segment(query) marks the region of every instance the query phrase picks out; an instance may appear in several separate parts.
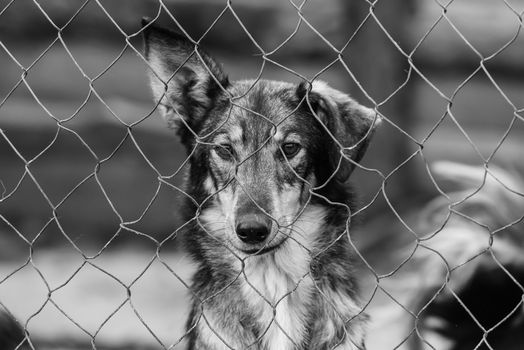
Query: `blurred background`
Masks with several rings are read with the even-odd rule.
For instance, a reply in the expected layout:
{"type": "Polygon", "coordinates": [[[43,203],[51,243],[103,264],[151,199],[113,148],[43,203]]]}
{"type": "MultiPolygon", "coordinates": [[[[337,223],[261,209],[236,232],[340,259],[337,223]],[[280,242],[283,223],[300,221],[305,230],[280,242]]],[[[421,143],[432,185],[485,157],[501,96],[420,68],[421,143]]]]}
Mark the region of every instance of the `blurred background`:
{"type": "MultiPolygon", "coordinates": [[[[258,1],[238,0],[229,5],[223,0],[179,0],[157,1],[0,0],[0,302],[27,328],[39,348],[89,348],[93,338],[99,349],[182,347],[187,305],[187,285],[193,268],[178,245],[180,187],[186,153],[155,110],[147,81],[147,68],[141,53],[140,20],[143,16],[158,17],[158,22],[178,31],[182,29],[220,60],[232,80],[258,77],[290,81],[317,78],[353,95],[360,103],[375,108],[386,118],[362,164],[378,171],[388,178],[382,192],[383,178],[376,171],[356,170],[352,180],[361,196],[362,226],[354,233],[361,252],[376,273],[386,274],[404,258],[391,252],[415,237],[406,226],[416,218],[416,209],[439,194],[426,165],[441,159],[483,166],[487,161],[522,170],[524,83],[524,42],[521,19],[524,1],[458,0],[448,2],[403,0],[376,1],[372,12],[368,2],[362,0],[258,1]],[[343,50],[342,60],[334,49],[343,50]]],[[[396,325],[385,321],[384,311],[375,317],[373,310],[400,309],[392,299],[379,293],[371,299],[372,327],[386,335],[369,339],[369,349],[394,349],[406,336],[396,325]]],[[[374,274],[368,271],[369,290],[373,290],[374,274]]],[[[408,287],[392,284],[399,295],[408,287]]]]}

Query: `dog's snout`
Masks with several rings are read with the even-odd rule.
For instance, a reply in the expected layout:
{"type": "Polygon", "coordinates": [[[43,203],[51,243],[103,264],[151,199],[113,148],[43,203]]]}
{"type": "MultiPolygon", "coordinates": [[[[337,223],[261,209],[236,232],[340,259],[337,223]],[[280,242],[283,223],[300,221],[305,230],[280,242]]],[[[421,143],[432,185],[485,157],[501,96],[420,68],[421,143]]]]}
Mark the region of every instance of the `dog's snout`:
{"type": "Polygon", "coordinates": [[[236,226],[236,233],[240,240],[248,244],[254,244],[261,243],[269,236],[271,229],[271,220],[261,215],[250,214],[252,215],[246,215],[239,219],[236,226]]]}

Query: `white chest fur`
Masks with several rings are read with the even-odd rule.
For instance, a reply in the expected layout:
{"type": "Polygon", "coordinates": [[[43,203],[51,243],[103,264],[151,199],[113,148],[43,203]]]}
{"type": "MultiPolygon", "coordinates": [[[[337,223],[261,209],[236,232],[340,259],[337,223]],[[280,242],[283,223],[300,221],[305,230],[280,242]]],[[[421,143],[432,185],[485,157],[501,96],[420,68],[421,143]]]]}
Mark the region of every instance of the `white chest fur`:
{"type": "Polygon", "coordinates": [[[303,340],[305,336],[308,312],[312,291],[314,287],[309,272],[309,255],[306,250],[294,241],[290,240],[273,254],[265,256],[248,257],[245,262],[245,266],[242,283],[242,290],[247,303],[253,310],[261,330],[259,342],[262,349],[277,349],[288,350],[295,349],[303,340]]]}

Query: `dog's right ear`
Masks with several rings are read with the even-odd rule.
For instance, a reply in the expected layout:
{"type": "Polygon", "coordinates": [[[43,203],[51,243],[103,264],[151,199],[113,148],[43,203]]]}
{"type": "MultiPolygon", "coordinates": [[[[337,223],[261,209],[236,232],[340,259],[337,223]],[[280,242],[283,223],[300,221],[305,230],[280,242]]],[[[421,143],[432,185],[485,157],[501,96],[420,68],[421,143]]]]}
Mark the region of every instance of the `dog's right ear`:
{"type": "Polygon", "coordinates": [[[345,182],[362,158],[377,126],[381,123],[381,119],[375,110],[362,106],[348,95],[332,88],[322,81],[317,80],[310,84],[303,82],[298,85],[297,96],[302,99],[307,96],[310,111],[314,113],[319,120],[327,129],[330,133],[335,149],[329,152],[331,165],[336,171],[336,179],[341,182],[345,182]]]}
{"type": "Polygon", "coordinates": [[[223,72],[220,66],[206,53],[185,36],[159,26],[146,17],[142,19],[144,43],[145,48],[144,55],[150,65],[150,78],[155,102],[159,103],[159,109],[171,127],[175,128],[182,138],[183,143],[187,143],[191,136],[197,133],[207,113],[224,93],[229,84],[228,78],[223,72]]]}

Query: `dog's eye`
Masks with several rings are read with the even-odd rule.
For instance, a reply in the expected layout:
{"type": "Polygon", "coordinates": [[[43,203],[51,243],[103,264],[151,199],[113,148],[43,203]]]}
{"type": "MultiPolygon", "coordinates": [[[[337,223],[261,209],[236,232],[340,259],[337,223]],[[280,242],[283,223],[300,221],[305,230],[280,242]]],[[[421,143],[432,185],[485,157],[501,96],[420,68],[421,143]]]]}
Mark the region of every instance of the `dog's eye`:
{"type": "Polygon", "coordinates": [[[214,149],[218,156],[223,159],[226,160],[230,160],[233,156],[233,149],[231,145],[229,144],[220,144],[216,146],[215,145],[214,149]]]}
{"type": "Polygon", "coordinates": [[[284,143],[281,147],[282,150],[284,154],[288,159],[293,157],[299,152],[301,148],[300,144],[291,142],[287,143],[284,143]]]}

